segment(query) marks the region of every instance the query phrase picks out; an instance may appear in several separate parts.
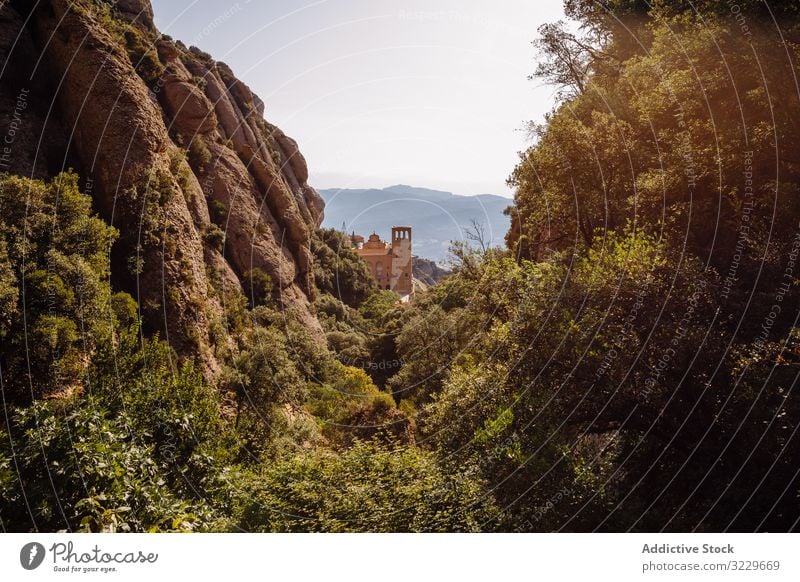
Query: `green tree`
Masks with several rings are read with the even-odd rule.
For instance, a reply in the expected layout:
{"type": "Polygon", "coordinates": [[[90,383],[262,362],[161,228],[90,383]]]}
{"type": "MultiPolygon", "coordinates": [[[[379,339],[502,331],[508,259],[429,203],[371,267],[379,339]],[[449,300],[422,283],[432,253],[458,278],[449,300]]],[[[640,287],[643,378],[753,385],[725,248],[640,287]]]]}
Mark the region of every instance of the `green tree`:
{"type": "Polygon", "coordinates": [[[4,340],[0,349],[0,364],[4,368],[7,393],[13,402],[20,402],[35,396],[78,389],[86,372],[87,359],[83,356],[99,344],[111,340],[111,321],[108,252],[118,233],[91,213],[91,199],[79,192],[77,175],[65,172],[48,183],[0,173],[0,291],[4,340]]]}
{"type": "Polygon", "coordinates": [[[349,306],[358,307],[377,287],[369,271],[368,265],[360,258],[344,235],[335,229],[318,229],[312,237],[312,252],[314,256],[314,270],[316,285],[320,290],[333,296],[349,306]]]}

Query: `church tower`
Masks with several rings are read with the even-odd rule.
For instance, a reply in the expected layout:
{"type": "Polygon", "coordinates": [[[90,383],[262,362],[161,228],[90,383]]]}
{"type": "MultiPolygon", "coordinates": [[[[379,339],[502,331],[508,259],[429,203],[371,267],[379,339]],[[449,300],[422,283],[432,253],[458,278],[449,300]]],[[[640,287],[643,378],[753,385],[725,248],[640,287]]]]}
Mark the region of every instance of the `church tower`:
{"type": "Polygon", "coordinates": [[[392,266],[391,289],[402,295],[409,295],[413,292],[412,257],[412,249],[411,226],[392,226],[392,233],[391,245],[392,253],[392,266]]]}

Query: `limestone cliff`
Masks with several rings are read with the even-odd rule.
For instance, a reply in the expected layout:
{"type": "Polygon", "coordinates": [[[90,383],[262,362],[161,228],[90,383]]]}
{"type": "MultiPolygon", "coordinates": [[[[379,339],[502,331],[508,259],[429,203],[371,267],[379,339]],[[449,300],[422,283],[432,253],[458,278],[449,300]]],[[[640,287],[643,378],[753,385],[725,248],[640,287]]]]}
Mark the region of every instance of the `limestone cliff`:
{"type": "Polygon", "coordinates": [[[0,0],[0,129],[15,126],[5,171],[45,178],[71,167],[80,174],[84,190],[91,194],[101,215],[121,232],[112,254],[115,284],[138,298],[146,327],[161,332],[180,353],[197,355],[212,375],[218,367],[209,330],[222,316],[230,290],[242,291],[241,282],[255,268],[271,276],[279,305],[302,321],[317,336],[322,333],[309,305],[314,293],[309,236],[322,220],[323,201],[307,183],[307,166],[294,141],[263,118],[264,104],[226,65],[195,48],[160,35],[154,26],[151,5],[145,0],[92,1],[48,0],[36,3],[0,0]],[[22,97],[24,109],[15,108],[22,97]]]}

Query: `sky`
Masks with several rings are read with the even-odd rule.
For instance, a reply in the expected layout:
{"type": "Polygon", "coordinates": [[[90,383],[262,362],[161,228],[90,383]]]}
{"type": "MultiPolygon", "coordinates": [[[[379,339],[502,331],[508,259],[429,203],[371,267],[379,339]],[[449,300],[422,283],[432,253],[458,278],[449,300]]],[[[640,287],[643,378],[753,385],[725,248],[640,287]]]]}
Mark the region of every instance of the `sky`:
{"type": "Polygon", "coordinates": [[[506,180],[529,141],[523,128],[526,121],[541,120],[554,104],[554,90],[528,77],[536,67],[536,51],[531,43],[540,24],[564,18],[560,0],[280,0],[224,2],[209,0],[153,0],[156,23],[162,33],[199,47],[225,63],[266,102],[265,118],[296,139],[309,164],[310,184],[317,188],[370,188],[402,183],[468,195],[486,193],[511,196],[506,180]]]}

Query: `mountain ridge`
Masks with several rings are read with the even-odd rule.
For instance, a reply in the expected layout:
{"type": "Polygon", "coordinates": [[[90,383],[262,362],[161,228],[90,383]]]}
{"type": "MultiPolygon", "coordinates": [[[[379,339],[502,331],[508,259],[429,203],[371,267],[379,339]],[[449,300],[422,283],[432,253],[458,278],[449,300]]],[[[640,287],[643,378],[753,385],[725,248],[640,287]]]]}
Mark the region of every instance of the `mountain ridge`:
{"type": "Polygon", "coordinates": [[[345,231],[367,235],[374,231],[385,237],[389,235],[391,226],[401,224],[413,226],[414,254],[440,263],[445,262],[449,256],[448,249],[452,241],[465,240],[473,219],[483,225],[488,244],[494,246],[503,244],[503,238],[509,226],[509,218],[503,213],[512,200],[495,194],[459,195],[451,192],[401,184],[396,184],[382,188],[331,188],[317,190],[325,202],[325,217],[321,226],[340,229],[344,226],[345,231]]]}

